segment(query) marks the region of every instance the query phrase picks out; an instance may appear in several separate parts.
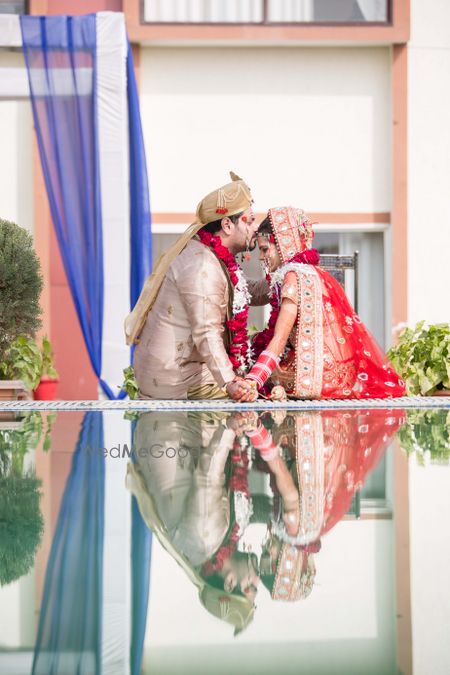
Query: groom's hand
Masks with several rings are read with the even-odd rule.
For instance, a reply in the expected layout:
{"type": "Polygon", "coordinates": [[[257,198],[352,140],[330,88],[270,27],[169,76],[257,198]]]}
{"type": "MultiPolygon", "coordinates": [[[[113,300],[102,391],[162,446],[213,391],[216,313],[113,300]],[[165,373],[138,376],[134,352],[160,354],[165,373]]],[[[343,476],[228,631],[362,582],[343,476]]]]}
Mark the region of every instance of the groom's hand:
{"type": "Polygon", "coordinates": [[[227,393],[233,400],[241,402],[251,402],[257,399],[257,391],[251,386],[249,382],[246,382],[243,378],[235,377],[233,381],[229,382],[226,386],[227,393]]]}
{"type": "Polygon", "coordinates": [[[252,431],[256,429],[258,422],[258,415],[256,411],[244,411],[242,412],[234,413],[228,418],[226,422],[226,426],[231,429],[239,436],[250,431],[252,431]]]}

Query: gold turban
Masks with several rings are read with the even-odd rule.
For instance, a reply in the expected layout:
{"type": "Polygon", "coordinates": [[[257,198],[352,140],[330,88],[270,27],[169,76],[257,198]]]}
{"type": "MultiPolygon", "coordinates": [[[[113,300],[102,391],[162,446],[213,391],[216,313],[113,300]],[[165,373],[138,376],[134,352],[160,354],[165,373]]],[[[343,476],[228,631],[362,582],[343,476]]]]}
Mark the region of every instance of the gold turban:
{"type": "Polygon", "coordinates": [[[146,280],[137,302],[131,313],[126,317],[124,325],[127,345],[137,342],[149,312],[155,301],[168,270],[173,261],[182,251],[190,239],[194,237],[201,228],[205,225],[226,216],[232,216],[249,208],[253,201],[249,187],[241,178],[230,171],[232,182],[225,185],[207,195],[199,204],[196,211],[196,220],[187,229],[159,259],[152,274],[146,280]]]}

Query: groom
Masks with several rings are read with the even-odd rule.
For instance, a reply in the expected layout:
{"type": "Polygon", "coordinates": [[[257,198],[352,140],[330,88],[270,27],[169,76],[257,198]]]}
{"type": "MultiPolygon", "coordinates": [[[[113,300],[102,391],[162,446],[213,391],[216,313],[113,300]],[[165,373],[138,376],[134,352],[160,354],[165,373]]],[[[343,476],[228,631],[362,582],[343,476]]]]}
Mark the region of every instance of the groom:
{"type": "Polygon", "coordinates": [[[134,367],[141,398],[160,399],[205,399],[230,398],[237,401],[249,401],[255,398],[253,389],[236,371],[240,365],[244,366],[246,346],[246,325],[242,318],[246,313],[248,304],[259,305],[268,303],[268,286],[266,281],[246,281],[235,260],[237,253],[255,249],[257,231],[250,190],[243,180],[231,173],[233,181],[208,194],[198,205],[196,222],[181,236],[159,261],[154,273],[147,281],[136,306],[125,324],[129,344],[137,342],[134,367]]]}

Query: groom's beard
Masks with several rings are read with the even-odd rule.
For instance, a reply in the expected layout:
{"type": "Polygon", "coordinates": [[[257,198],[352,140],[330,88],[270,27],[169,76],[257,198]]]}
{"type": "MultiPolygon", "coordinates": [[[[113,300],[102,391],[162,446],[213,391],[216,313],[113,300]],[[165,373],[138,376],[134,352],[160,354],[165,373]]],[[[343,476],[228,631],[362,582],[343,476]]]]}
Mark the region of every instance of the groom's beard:
{"type": "Polygon", "coordinates": [[[250,240],[247,245],[247,249],[248,251],[252,251],[255,250],[257,243],[257,238],[256,236],[250,240]]]}

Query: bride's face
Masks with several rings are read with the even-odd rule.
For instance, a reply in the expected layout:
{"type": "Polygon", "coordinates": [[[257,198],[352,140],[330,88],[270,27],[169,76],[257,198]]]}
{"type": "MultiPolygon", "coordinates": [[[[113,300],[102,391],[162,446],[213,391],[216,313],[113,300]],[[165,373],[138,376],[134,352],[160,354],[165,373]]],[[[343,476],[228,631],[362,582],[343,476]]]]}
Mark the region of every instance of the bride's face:
{"type": "Polygon", "coordinates": [[[268,236],[264,235],[258,235],[259,259],[263,265],[267,268],[268,272],[273,273],[281,264],[281,259],[277,249],[276,245],[269,240],[268,236]]]}

